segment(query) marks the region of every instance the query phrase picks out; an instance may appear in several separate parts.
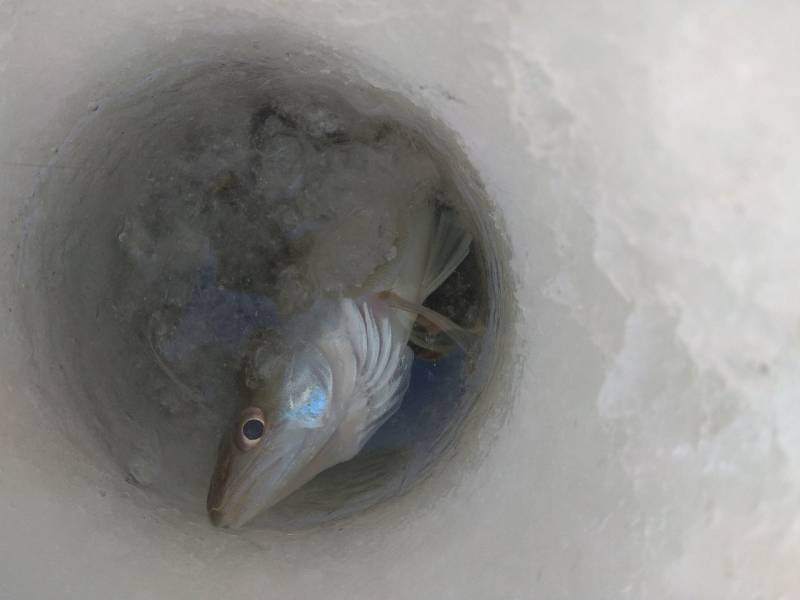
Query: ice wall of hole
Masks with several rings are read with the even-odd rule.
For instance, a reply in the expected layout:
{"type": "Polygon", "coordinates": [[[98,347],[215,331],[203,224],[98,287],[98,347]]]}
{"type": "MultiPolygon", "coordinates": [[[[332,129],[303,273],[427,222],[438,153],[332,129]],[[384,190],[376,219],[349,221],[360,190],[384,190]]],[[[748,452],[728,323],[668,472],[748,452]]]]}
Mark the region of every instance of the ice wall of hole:
{"type": "Polygon", "coordinates": [[[50,270],[50,291],[35,310],[50,315],[45,349],[69,384],[68,402],[59,408],[72,429],[89,428],[89,454],[105,456],[109,468],[148,495],[156,506],[167,506],[193,516],[203,512],[206,488],[219,441],[239,406],[238,386],[250,383],[244,364],[267,341],[276,322],[325,294],[348,293],[398,253],[396,221],[407,202],[427,197],[457,209],[475,238],[470,256],[428,303],[461,324],[485,329],[480,347],[468,356],[460,352],[414,363],[411,386],[402,407],[354,460],[329,470],[266,513],[254,525],[284,529],[304,528],[351,515],[410,489],[449,448],[497,361],[501,252],[479,183],[447,133],[408,103],[335,72],[320,54],[298,56],[219,56],[166,65],[130,89],[90,107],[86,120],[57,152],[64,169],[54,170],[38,191],[43,207],[35,228],[33,249],[42,270],[50,270]]]}

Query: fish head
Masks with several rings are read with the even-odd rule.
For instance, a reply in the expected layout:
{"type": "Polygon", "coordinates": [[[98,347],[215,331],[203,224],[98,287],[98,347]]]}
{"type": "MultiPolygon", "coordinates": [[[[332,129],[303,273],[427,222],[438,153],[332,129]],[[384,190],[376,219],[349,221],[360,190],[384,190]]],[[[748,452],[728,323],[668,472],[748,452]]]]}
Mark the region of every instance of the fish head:
{"type": "Polygon", "coordinates": [[[295,356],[290,360],[280,383],[271,391],[265,388],[254,394],[252,402],[239,413],[230,430],[222,439],[207,498],[207,509],[211,522],[216,526],[238,528],[292,492],[319,472],[320,454],[336,430],[339,421],[334,407],[331,370],[328,362],[321,352],[309,351],[295,356]]]}

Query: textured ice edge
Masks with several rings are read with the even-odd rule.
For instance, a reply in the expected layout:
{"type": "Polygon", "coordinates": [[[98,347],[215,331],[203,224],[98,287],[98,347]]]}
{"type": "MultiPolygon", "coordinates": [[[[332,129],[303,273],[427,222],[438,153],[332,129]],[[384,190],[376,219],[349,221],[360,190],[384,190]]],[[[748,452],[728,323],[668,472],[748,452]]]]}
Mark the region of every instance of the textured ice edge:
{"type": "Polygon", "coordinates": [[[630,576],[629,597],[776,598],[798,586],[794,568],[800,555],[800,406],[798,402],[800,347],[800,229],[799,112],[796,107],[800,80],[787,57],[798,55],[798,41],[785,12],[765,6],[700,2],[667,8],[645,28],[641,12],[608,14],[608,6],[588,10],[573,22],[561,20],[557,33],[532,37],[530,29],[517,31],[511,108],[521,123],[531,123],[529,151],[551,177],[557,206],[555,235],[562,240],[576,239],[580,220],[592,240],[590,248],[567,243],[560,256],[565,266],[544,291],[546,296],[566,306],[608,355],[608,368],[596,403],[599,415],[618,439],[618,456],[631,487],[618,500],[630,525],[625,544],[632,544],[636,574],[630,576]],[[589,277],[606,277],[626,309],[622,315],[605,314],[596,287],[581,284],[589,277]],[[589,254],[600,273],[590,274],[569,263],[570,255],[589,254]],[[585,37],[588,21],[604,29],[603,36],[585,37]]]}

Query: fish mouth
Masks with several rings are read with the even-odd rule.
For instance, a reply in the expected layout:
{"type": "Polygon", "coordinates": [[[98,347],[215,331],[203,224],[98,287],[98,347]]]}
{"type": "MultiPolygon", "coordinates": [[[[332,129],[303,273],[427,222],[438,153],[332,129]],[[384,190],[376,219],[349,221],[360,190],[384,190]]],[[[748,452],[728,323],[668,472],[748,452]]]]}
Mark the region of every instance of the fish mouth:
{"type": "Polygon", "coordinates": [[[223,511],[217,508],[213,508],[208,509],[208,513],[209,519],[213,526],[218,527],[223,527],[224,515],[223,511]]]}
{"type": "Polygon", "coordinates": [[[206,508],[209,520],[213,526],[236,529],[243,526],[263,510],[274,504],[288,493],[286,482],[296,464],[291,453],[287,455],[285,451],[287,431],[280,427],[272,429],[273,437],[258,447],[245,450],[240,450],[230,438],[226,438],[219,450],[217,461],[208,489],[206,508]]]}
{"type": "Polygon", "coordinates": [[[232,442],[223,444],[219,452],[217,462],[210,481],[206,502],[206,508],[209,520],[214,527],[238,528],[250,518],[242,518],[246,515],[245,502],[252,489],[257,483],[257,473],[255,469],[259,452],[252,452],[248,462],[240,468],[233,469],[234,458],[241,458],[242,454],[232,442]]]}

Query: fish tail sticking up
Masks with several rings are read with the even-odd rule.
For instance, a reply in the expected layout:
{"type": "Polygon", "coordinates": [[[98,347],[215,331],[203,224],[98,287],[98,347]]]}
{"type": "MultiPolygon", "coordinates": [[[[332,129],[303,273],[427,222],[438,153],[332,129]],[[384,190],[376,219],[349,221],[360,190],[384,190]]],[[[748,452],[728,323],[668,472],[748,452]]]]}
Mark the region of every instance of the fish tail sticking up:
{"type": "Polygon", "coordinates": [[[460,221],[455,210],[448,208],[439,208],[433,214],[433,218],[429,223],[430,236],[426,254],[424,258],[421,281],[416,298],[410,296],[401,289],[388,290],[379,295],[390,307],[416,316],[416,322],[410,331],[410,341],[415,345],[431,352],[435,355],[445,354],[457,346],[464,350],[472,346],[480,332],[463,328],[439,313],[423,305],[425,299],[443,284],[465,259],[470,250],[472,239],[460,221]]]}
{"type": "Polygon", "coordinates": [[[437,211],[432,237],[425,266],[421,287],[421,302],[436,290],[457,268],[469,253],[472,238],[460,222],[454,209],[444,208],[437,211]]]}

